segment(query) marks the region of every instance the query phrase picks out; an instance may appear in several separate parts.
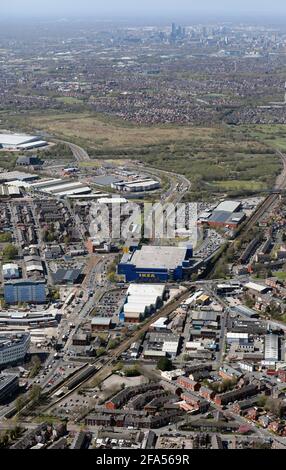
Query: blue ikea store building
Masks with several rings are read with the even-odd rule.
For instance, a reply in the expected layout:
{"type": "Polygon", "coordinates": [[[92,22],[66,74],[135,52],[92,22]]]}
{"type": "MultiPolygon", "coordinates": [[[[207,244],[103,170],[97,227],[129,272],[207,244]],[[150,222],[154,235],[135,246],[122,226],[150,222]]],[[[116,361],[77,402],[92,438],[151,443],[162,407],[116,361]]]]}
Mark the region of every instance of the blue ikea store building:
{"type": "Polygon", "coordinates": [[[145,245],[131,253],[124,254],[118,266],[117,273],[125,277],[126,282],[138,281],[141,282],[165,282],[180,281],[184,279],[190,270],[193,251],[191,246],[178,247],[166,246],[150,246],[145,245]]]}

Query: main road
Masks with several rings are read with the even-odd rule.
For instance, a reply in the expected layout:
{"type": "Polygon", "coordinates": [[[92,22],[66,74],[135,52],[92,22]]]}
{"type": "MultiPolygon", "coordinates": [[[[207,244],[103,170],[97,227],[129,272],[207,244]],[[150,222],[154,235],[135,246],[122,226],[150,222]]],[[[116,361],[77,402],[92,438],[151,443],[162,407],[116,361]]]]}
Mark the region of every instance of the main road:
{"type": "Polygon", "coordinates": [[[90,161],[91,159],[87,152],[81,147],[73,143],[66,141],[58,139],[54,139],[55,141],[56,142],[66,144],[71,150],[75,159],[80,162],[85,161],[90,161]]]}

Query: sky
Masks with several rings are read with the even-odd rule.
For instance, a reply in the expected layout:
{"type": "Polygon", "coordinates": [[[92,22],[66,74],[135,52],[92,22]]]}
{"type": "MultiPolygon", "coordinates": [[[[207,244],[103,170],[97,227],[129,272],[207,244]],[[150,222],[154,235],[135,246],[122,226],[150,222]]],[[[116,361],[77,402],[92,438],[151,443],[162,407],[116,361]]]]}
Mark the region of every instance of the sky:
{"type": "Polygon", "coordinates": [[[134,17],[138,15],[147,17],[172,15],[174,16],[206,14],[245,15],[252,14],[278,16],[282,14],[286,15],[286,0],[1,0],[1,15],[18,18],[20,17],[61,16],[69,17],[74,16],[86,17],[90,16],[101,17],[134,17]]]}

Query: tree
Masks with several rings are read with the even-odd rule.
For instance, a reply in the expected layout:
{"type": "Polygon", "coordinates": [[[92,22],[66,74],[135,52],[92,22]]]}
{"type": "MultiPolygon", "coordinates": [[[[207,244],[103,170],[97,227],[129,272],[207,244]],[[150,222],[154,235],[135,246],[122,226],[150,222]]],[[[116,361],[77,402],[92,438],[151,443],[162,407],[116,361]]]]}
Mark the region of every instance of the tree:
{"type": "Polygon", "coordinates": [[[109,344],[108,345],[109,349],[115,349],[118,345],[120,341],[117,339],[113,339],[115,340],[110,340],[109,344]]]}
{"type": "Polygon", "coordinates": [[[3,253],[3,258],[6,260],[11,260],[16,259],[14,258],[18,255],[18,251],[17,249],[14,245],[10,244],[9,244],[4,248],[3,253]]]}
{"type": "Polygon", "coordinates": [[[104,348],[99,348],[96,352],[96,356],[99,357],[103,355],[104,353],[105,355],[106,349],[104,348]]]}
{"type": "Polygon", "coordinates": [[[36,355],[32,357],[31,362],[31,366],[30,377],[33,378],[36,376],[41,368],[41,361],[39,357],[39,356],[36,355]]]}
{"type": "Polygon", "coordinates": [[[162,371],[168,371],[172,370],[172,361],[169,359],[165,357],[164,358],[160,358],[157,363],[157,369],[158,369],[162,371]]]}
{"type": "Polygon", "coordinates": [[[25,406],[26,402],[26,401],[23,396],[19,396],[16,401],[15,404],[17,412],[19,413],[24,406],[25,406]]]}
{"type": "Polygon", "coordinates": [[[39,401],[41,394],[41,387],[38,385],[33,385],[29,394],[29,398],[33,403],[37,403],[39,401]]]}
{"type": "Polygon", "coordinates": [[[128,377],[133,377],[140,376],[141,374],[137,367],[135,366],[127,368],[126,367],[123,371],[125,376],[128,377]]]}
{"type": "Polygon", "coordinates": [[[11,233],[9,232],[1,232],[0,235],[0,243],[4,243],[11,242],[12,238],[11,233]]]}

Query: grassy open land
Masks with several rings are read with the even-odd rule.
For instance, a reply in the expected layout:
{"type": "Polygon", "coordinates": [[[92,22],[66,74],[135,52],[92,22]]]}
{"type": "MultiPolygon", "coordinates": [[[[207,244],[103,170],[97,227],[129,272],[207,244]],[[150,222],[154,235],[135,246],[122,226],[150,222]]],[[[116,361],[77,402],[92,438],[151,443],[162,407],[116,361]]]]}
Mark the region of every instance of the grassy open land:
{"type": "Polygon", "coordinates": [[[61,96],[63,97],[57,97],[56,100],[65,104],[69,105],[78,104],[82,104],[83,102],[83,101],[77,98],[65,96],[61,96]]]}
{"type": "Polygon", "coordinates": [[[257,181],[249,180],[251,181],[243,180],[223,180],[215,183],[214,186],[221,190],[228,191],[234,190],[239,191],[262,191],[267,189],[267,185],[261,181],[257,181]]]}
{"type": "Polygon", "coordinates": [[[56,137],[71,141],[83,146],[89,153],[95,162],[106,160],[117,162],[128,160],[140,161],[151,167],[181,173],[192,181],[192,190],[188,197],[201,199],[222,193],[235,196],[252,193],[273,187],[276,176],[280,173],[282,166],[280,159],[275,153],[275,147],[286,145],[286,135],[283,131],[286,126],[275,126],[272,133],[272,126],[232,126],[202,127],[170,125],[152,126],[139,126],[106,117],[84,113],[47,114],[37,115],[32,113],[28,115],[7,117],[7,124],[15,129],[25,131],[44,131],[56,137]]]}
{"type": "Polygon", "coordinates": [[[274,275],[281,281],[285,281],[286,279],[286,272],[284,271],[280,271],[278,272],[274,272],[273,275],[274,275]]]}
{"type": "Polygon", "coordinates": [[[242,126],[243,132],[250,138],[264,143],[283,152],[286,152],[286,125],[260,125],[242,126]]]}
{"type": "Polygon", "coordinates": [[[7,170],[13,170],[15,167],[18,156],[18,154],[10,152],[0,151],[0,167],[1,167],[7,170]]]}
{"type": "Polygon", "coordinates": [[[200,128],[172,126],[161,126],[147,127],[131,125],[123,125],[115,120],[106,118],[102,120],[89,114],[54,114],[45,116],[29,116],[29,126],[43,129],[47,132],[61,137],[84,140],[87,145],[96,147],[109,149],[121,147],[136,147],[159,144],[163,142],[180,141],[196,138],[208,139],[215,131],[208,128],[200,128]]]}

